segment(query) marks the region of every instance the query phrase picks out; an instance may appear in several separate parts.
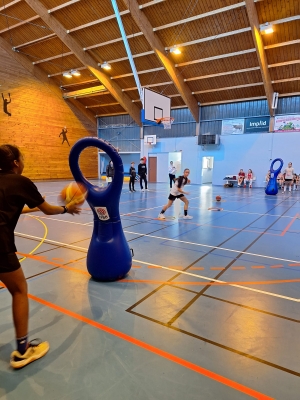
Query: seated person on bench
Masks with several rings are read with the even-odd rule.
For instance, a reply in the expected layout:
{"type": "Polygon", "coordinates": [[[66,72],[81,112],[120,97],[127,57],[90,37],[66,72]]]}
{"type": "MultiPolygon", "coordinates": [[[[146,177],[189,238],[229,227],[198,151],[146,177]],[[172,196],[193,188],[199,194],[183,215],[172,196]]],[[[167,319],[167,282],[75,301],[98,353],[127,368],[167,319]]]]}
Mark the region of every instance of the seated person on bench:
{"type": "Polygon", "coordinates": [[[271,174],[270,171],[271,170],[269,170],[265,178],[266,183],[266,187],[267,186],[270,179],[271,174]]]}
{"type": "Polygon", "coordinates": [[[253,177],[253,173],[251,169],[249,169],[247,174],[244,180],[244,188],[246,187],[246,183],[249,182],[249,188],[252,188],[253,177]]]}
{"type": "Polygon", "coordinates": [[[239,173],[238,174],[238,187],[239,187],[243,184],[245,177],[245,171],[244,173],[243,169],[240,169],[239,173]]]}

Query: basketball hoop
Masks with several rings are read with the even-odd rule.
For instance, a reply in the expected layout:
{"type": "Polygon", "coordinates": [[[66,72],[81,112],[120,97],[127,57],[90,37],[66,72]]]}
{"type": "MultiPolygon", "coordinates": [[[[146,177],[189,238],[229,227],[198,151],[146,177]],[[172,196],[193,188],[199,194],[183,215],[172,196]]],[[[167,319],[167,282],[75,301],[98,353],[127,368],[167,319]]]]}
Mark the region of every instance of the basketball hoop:
{"type": "Polygon", "coordinates": [[[171,129],[171,125],[173,124],[174,120],[174,118],[172,117],[165,117],[157,119],[156,120],[157,124],[163,124],[165,130],[166,129],[171,129]]]}

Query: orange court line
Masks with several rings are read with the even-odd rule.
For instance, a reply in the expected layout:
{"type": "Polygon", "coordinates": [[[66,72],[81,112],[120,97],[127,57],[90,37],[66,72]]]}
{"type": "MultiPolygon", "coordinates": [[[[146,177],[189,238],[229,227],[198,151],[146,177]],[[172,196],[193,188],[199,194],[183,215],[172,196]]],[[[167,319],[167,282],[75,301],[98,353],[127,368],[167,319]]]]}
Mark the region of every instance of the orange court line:
{"type": "Polygon", "coordinates": [[[297,219],[298,215],[298,212],[293,218],[282,232],[280,235],[280,236],[284,236],[285,234],[289,229],[295,221],[297,219]]]}
{"type": "Polygon", "coordinates": [[[160,269],[162,268],[158,266],[154,266],[150,265],[146,268],[155,269],[160,269]]]}
{"type": "MultiPolygon", "coordinates": [[[[135,280],[123,279],[116,282],[133,282],[159,284],[174,284],[179,285],[177,284],[192,285],[200,285],[204,286],[209,285],[228,285],[237,284],[241,285],[274,284],[285,283],[300,282],[300,279],[281,280],[261,281],[246,281],[238,282],[240,281],[234,282],[188,282],[171,282],[155,280],[135,280]]],[[[43,257],[31,255],[24,253],[18,252],[16,253],[29,258],[38,260],[47,264],[51,265],[74,272],[90,276],[89,271],[81,270],[57,263],[49,261],[43,257]]],[[[156,267],[159,268],[161,267],[156,267]]]]}
{"type": "Polygon", "coordinates": [[[210,267],[210,270],[225,270],[225,267],[210,267]]]}
{"type": "Polygon", "coordinates": [[[299,264],[295,263],[291,264],[288,264],[288,266],[295,267],[300,267],[300,262],[299,264]]]}
{"type": "Polygon", "coordinates": [[[26,257],[29,258],[51,265],[64,269],[79,273],[90,276],[90,275],[87,271],[79,270],[80,269],[70,267],[66,265],[64,265],[48,260],[44,257],[39,256],[31,255],[25,253],[19,252],[17,252],[15,253],[26,257]]]}
{"type": "Polygon", "coordinates": [[[141,268],[141,266],[135,265],[137,266],[132,265],[132,268],[141,268]]]}
{"type": "Polygon", "coordinates": [[[72,311],[59,306],[31,294],[27,294],[29,298],[45,306],[68,316],[98,329],[150,352],[184,367],[206,377],[250,396],[256,399],[263,400],[272,400],[272,398],[236,382],[204,368],[177,356],[126,334],[122,332],[99,323],[72,311]]]}
{"type": "Polygon", "coordinates": [[[278,264],[280,265],[275,265],[269,267],[271,268],[282,268],[285,266],[278,264]]]}
{"type": "Polygon", "coordinates": [[[253,269],[263,269],[266,267],[264,266],[254,266],[256,265],[250,267],[253,269]]]}

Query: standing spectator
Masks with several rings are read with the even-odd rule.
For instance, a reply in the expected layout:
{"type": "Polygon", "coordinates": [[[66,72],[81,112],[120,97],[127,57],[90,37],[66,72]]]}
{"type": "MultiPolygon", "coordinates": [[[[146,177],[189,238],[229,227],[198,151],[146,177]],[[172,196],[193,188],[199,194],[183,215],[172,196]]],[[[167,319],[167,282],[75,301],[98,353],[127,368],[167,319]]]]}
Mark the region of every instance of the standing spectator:
{"type": "Polygon", "coordinates": [[[173,164],[173,161],[170,161],[169,171],[170,187],[171,189],[174,181],[175,183],[175,178],[176,168],[173,164]]]}
{"type": "Polygon", "coordinates": [[[134,185],[136,176],[135,163],[133,162],[131,162],[131,166],[129,172],[130,177],[129,184],[129,191],[131,192],[135,192],[134,185]]]}
{"type": "Polygon", "coordinates": [[[144,191],[143,185],[142,181],[144,180],[145,184],[145,190],[148,190],[147,185],[147,167],[146,167],[144,158],[142,158],[140,159],[140,163],[138,166],[138,174],[140,177],[140,185],[141,191],[144,191]]]}
{"type": "Polygon", "coordinates": [[[243,169],[240,169],[239,173],[238,174],[238,187],[242,186],[245,178],[245,171],[244,173],[243,169]]]}
{"type": "Polygon", "coordinates": [[[108,185],[111,183],[114,176],[115,171],[114,168],[113,163],[110,159],[108,166],[107,164],[106,171],[107,181],[108,185]]]}
{"type": "Polygon", "coordinates": [[[287,186],[289,187],[289,192],[291,192],[291,190],[293,183],[294,169],[291,162],[289,162],[288,165],[288,167],[283,171],[285,183],[284,187],[284,191],[283,191],[285,194],[287,186]]]}

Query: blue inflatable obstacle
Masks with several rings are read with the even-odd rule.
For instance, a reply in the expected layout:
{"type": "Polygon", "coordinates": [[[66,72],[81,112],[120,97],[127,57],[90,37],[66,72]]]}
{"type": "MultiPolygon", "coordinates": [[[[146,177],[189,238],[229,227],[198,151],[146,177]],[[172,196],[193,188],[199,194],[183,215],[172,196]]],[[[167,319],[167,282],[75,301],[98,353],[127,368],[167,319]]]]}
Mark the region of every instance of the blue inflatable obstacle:
{"type": "Polygon", "coordinates": [[[273,160],[270,167],[270,178],[268,183],[265,189],[265,193],[268,195],[276,195],[278,192],[277,177],[279,173],[280,173],[283,166],[283,160],[279,158],[277,158],[273,160]],[[278,161],[280,162],[280,166],[278,169],[274,170],[273,168],[274,164],[278,161]]]}
{"type": "Polygon", "coordinates": [[[70,168],[76,182],[84,184],[87,189],[87,201],[92,210],[94,217],[94,223],[93,232],[87,255],[87,267],[88,271],[94,279],[102,281],[114,281],[122,278],[128,273],[131,268],[132,262],[132,255],[124,234],[121,223],[119,209],[119,204],[123,183],[124,172],[121,158],[114,147],[106,141],[97,138],[87,137],[77,141],[71,150],[69,158],[70,168]],[[114,164],[115,174],[111,184],[104,188],[93,185],[83,176],[78,163],[80,154],[86,147],[96,147],[106,152],[114,164]]]}

